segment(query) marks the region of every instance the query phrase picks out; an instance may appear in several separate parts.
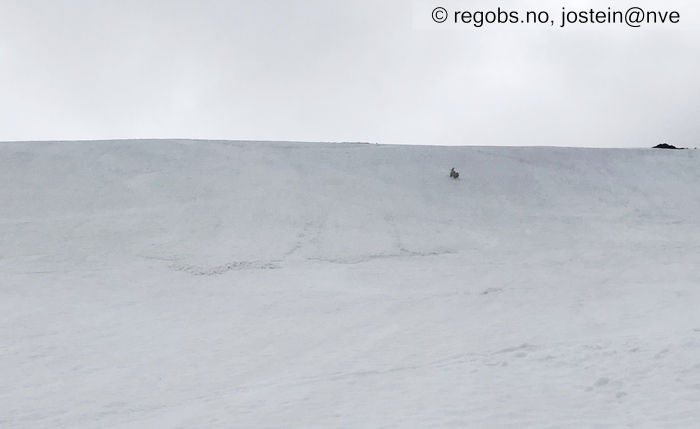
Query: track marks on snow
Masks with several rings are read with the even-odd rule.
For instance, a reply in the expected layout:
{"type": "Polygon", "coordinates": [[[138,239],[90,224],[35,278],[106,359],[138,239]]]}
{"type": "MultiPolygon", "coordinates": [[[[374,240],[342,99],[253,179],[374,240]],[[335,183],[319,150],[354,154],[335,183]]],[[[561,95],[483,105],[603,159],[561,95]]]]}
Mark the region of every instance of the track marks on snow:
{"type": "Polygon", "coordinates": [[[243,270],[257,270],[276,269],[280,267],[276,263],[269,261],[232,261],[224,264],[207,266],[203,265],[177,264],[172,267],[176,270],[189,273],[194,275],[203,276],[219,275],[230,271],[243,270]]]}
{"type": "Polygon", "coordinates": [[[437,256],[456,253],[455,251],[447,249],[443,249],[441,250],[423,252],[411,251],[406,250],[402,251],[381,253],[363,254],[341,257],[329,257],[325,258],[317,257],[307,259],[314,261],[327,262],[337,264],[357,264],[375,260],[386,259],[412,257],[426,257],[437,256]]]}
{"type": "Polygon", "coordinates": [[[324,212],[322,215],[317,217],[317,219],[307,221],[301,231],[297,235],[296,241],[290,250],[284,253],[284,257],[291,257],[300,253],[305,249],[309,247],[316,246],[321,241],[323,232],[325,228],[327,220],[327,213],[324,212]]]}
{"type": "Polygon", "coordinates": [[[184,272],[192,275],[201,276],[207,276],[220,275],[230,271],[251,270],[267,270],[280,268],[278,261],[263,261],[259,260],[247,261],[231,261],[221,264],[213,264],[209,265],[192,263],[185,260],[172,258],[146,257],[141,256],[147,260],[153,260],[163,262],[169,264],[170,268],[175,271],[184,272]]]}

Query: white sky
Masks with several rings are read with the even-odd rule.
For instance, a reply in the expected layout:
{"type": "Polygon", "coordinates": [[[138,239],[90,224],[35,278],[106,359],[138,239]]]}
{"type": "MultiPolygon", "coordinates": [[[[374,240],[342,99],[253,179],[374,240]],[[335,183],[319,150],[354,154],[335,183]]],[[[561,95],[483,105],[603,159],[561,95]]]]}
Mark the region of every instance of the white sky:
{"type": "Polygon", "coordinates": [[[402,144],[476,145],[537,145],[614,147],[649,146],[662,142],[693,147],[700,145],[700,4],[696,1],[529,1],[499,0],[461,3],[466,7],[505,8],[524,12],[530,8],[549,10],[557,20],[562,7],[605,10],[623,3],[658,10],[680,10],[682,25],[635,29],[605,25],[571,28],[512,26],[481,27],[434,25],[435,30],[416,29],[413,5],[410,0],[0,0],[0,140],[39,140],[141,138],[179,138],[320,141],[360,141],[402,144]]]}

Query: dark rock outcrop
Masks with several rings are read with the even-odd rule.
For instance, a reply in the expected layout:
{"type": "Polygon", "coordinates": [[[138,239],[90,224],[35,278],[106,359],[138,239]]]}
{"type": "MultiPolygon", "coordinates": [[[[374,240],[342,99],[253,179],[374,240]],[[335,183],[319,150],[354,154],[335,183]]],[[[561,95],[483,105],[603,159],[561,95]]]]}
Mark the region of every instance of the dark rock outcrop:
{"type": "Polygon", "coordinates": [[[666,143],[662,143],[653,147],[653,148],[666,149],[684,149],[682,148],[678,148],[672,145],[666,143]]]}

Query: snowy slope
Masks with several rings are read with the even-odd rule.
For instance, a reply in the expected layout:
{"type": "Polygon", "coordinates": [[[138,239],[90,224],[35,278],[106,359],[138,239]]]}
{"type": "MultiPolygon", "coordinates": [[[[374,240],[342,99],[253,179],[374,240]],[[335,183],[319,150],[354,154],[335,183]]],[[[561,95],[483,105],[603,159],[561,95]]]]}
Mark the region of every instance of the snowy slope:
{"type": "Polygon", "coordinates": [[[696,151],[532,148],[428,147],[374,145],[179,141],[0,143],[0,428],[301,428],[454,427],[487,428],[699,427],[700,412],[700,160],[696,151]],[[447,177],[452,166],[462,174],[457,181],[447,177]]]}

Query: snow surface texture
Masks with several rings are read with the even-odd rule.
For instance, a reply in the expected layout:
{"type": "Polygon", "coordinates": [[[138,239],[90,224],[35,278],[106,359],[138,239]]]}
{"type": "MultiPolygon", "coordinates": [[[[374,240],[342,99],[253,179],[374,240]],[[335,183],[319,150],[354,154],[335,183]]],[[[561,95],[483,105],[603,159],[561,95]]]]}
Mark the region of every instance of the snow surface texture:
{"type": "Polygon", "coordinates": [[[170,141],[0,143],[0,428],[10,428],[697,428],[700,424],[700,161],[697,151],[625,150],[553,148],[407,147],[370,145],[170,141]],[[452,166],[462,174],[456,181],[448,176],[452,166]]]}

